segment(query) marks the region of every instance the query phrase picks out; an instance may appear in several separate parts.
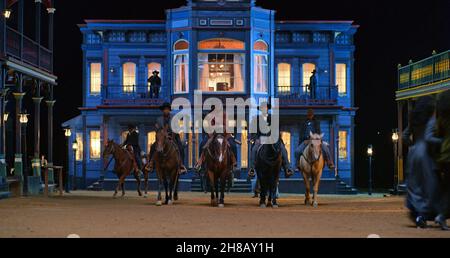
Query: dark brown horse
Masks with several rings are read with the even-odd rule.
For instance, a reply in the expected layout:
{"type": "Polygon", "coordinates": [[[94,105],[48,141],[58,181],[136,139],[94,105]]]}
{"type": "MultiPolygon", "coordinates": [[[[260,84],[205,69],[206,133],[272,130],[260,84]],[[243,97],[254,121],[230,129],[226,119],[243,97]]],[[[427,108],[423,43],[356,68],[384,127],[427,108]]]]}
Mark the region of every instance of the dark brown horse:
{"type": "Polygon", "coordinates": [[[156,134],[156,150],[153,158],[156,169],[158,180],[158,197],[157,206],[162,206],[162,194],[161,196],[162,187],[164,186],[166,194],[165,201],[165,205],[172,205],[174,200],[178,200],[178,194],[177,190],[178,186],[178,182],[180,171],[181,160],[179,151],[178,151],[176,143],[172,140],[169,134],[166,129],[161,129],[156,134]]]}
{"type": "MultiPolygon", "coordinates": [[[[140,190],[140,181],[139,169],[137,164],[132,153],[128,150],[124,149],[118,144],[117,144],[112,140],[108,140],[103,154],[103,158],[105,163],[111,154],[115,160],[114,171],[119,179],[119,182],[117,186],[114,195],[114,199],[117,195],[119,190],[122,190],[122,197],[125,196],[125,190],[124,186],[126,178],[133,172],[135,178],[137,182],[137,189],[139,196],[143,196],[140,190]]],[[[105,171],[107,168],[105,165],[105,171]]]]}
{"type": "Polygon", "coordinates": [[[229,179],[232,163],[232,153],[226,137],[223,135],[219,134],[214,137],[210,143],[206,148],[205,154],[206,168],[211,188],[211,204],[213,207],[217,207],[223,208],[225,204],[224,200],[225,194],[225,189],[227,185],[227,179],[229,179]],[[219,179],[220,181],[220,197],[219,194],[219,179]]]}

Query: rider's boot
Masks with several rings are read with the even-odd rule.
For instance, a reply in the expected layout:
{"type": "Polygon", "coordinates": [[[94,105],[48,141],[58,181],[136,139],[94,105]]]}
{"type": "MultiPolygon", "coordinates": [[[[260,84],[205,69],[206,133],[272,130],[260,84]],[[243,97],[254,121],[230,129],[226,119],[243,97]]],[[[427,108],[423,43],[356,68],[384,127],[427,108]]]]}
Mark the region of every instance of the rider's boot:
{"type": "Polygon", "coordinates": [[[194,170],[198,173],[199,173],[203,165],[204,156],[203,153],[202,153],[198,161],[194,167],[194,170]]]}
{"type": "Polygon", "coordinates": [[[183,175],[187,173],[187,169],[184,164],[181,164],[180,167],[180,175],[183,175]]]}
{"type": "Polygon", "coordinates": [[[249,170],[248,174],[249,178],[255,178],[256,176],[256,171],[254,167],[250,167],[249,170]]]}
{"type": "Polygon", "coordinates": [[[295,171],[288,165],[289,166],[284,166],[283,169],[285,173],[285,177],[288,178],[289,178],[295,174],[295,171]]]}

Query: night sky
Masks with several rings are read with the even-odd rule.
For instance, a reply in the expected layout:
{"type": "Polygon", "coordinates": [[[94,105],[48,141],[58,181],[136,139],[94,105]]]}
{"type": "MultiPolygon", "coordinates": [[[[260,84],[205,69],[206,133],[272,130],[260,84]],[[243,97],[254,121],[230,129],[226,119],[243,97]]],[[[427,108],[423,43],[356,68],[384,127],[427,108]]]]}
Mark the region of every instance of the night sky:
{"type": "MultiPolygon", "coordinates": [[[[360,27],[356,37],[356,106],[360,108],[357,118],[356,151],[356,179],[358,187],[365,187],[367,183],[367,168],[365,156],[367,145],[373,142],[376,153],[376,171],[375,182],[376,186],[386,188],[392,186],[393,170],[393,155],[391,139],[392,128],[396,128],[396,107],[394,96],[397,81],[396,68],[399,63],[406,64],[411,59],[416,60],[430,56],[433,50],[440,52],[450,49],[450,0],[429,0],[417,4],[412,1],[355,1],[344,0],[336,1],[312,1],[260,0],[256,3],[265,8],[277,10],[277,20],[354,20],[360,27]]],[[[82,65],[81,36],[77,24],[82,23],[84,19],[165,19],[165,9],[175,8],[185,4],[183,0],[146,1],[130,0],[126,1],[94,0],[63,1],[57,0],[56,6],[55,49],[55,73],[59,78],[56,93],[57,104],[55,126],[78,115],[78,108],[82,103],[82,65]]],[[[55,138],[55,163],[64,164],[66,152],[64,141],[63,131],[57,128],[55,138]]]]}

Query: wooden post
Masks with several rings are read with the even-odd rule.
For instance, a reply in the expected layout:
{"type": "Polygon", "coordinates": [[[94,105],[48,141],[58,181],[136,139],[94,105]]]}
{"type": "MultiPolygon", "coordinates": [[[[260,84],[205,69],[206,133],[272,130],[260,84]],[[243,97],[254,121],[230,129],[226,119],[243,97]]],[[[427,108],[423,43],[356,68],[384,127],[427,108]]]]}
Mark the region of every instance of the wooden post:
{"type": "Polygon", "coordinates": [[[44,197],[48,198],[49,194],[49,182],[48,173],[49,169],[50,168],[46,167],[44,169],[44,185],[45,183],[44,192],[44,197]]]}

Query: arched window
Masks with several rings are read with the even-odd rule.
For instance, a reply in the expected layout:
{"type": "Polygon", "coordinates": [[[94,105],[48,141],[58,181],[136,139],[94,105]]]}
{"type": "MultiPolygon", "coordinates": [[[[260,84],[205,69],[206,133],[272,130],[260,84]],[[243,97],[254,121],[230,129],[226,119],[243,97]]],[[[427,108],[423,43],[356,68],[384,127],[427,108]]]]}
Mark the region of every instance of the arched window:
{"type": "Polygon", "coordinates": [[[189,43],[187,41],[183,40],[180,40],[176,42],[174,46],[174,50],[177,51],[181,51],[190,49],[189,48],[189,43]]]}
{"type": "Polygon", "coordinates": [[[302,80],[304,81],[302,81],[304,89],[305,92],[309,92],[309,90],[307,86],[310,85],[310,80],[312,76],[313,71],[316,70],[316,65],[312,63],[304,63],[302,66],[302,75],[303,73],[302,80]]]}
{"type": "Polygon", "coordinates": [[[254,49],[255,51],[259,51],[268,52],[268,47],[267,43],[263,42],[265,41],[259,40],[257,41],[256,41],[254,45],[254,49]]]}
{"type": "Polygon", "coordinates": [[[230,50],[244,50],[245,48],[245,43],[242,41],[237,40],[233,39],[221,38],[214,38],[216,39],[211,39],[200,41],[198,45],[198,49],[201,50],[215,50],[219,49],[230,50]]]}
{"type": "Polygon", "coordinates": [[[278,70],[278,92],[283,93],[290,93],[291,89],[291,65],[288,63],[280,63],[279,62],[277,72],[278,70]]]}
{"type": "Polygon", "coordinates": [[[268,52],[268,45],[263,41],[259,40],[254,43],[254,50],[257,52],[254,56],[254,83],[253,88],[256,93],[267,93],[269,85],[269,60],[267,52],[268,52]]]}
{"type": "Polygon", "coordinates": [[[136,64],[131,62],[128,62],[123,64],[123,91],[126,93],[131,93],[135,91],[136,81],[136,64]]]}

